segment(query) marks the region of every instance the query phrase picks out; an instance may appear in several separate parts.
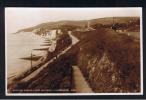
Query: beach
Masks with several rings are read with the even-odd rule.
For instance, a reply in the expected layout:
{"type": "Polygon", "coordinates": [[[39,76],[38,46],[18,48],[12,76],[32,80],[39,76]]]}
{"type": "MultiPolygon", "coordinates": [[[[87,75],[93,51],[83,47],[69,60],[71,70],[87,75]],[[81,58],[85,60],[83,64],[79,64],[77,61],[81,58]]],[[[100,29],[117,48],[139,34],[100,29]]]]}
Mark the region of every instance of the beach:
{"type": "MultiPolygon", "coordinates": [[[[40,48],[42,47],[40,46],[43,42],[45,39],[40,36],[33,34],[35,33],[29,32],[20,32],[22,33],[13,34],[11,33],[7,35],[7,48],[6,46],[7,50],[7,78],[13,78],[17,76],[23,72],[31,67],[31,61],[29,60],[25,60],[20,58],[26,57],[30,57],[31,53],[34,55],[41,56],[45,55],[46,53],[46,51],[33,50],[33,49],[40,48]]],[[[34,60],[32,63],[32,65],[36,63],[34,60]]],[[[47,46],[42,46],[45,47],[49,47],[47,46]]]]}

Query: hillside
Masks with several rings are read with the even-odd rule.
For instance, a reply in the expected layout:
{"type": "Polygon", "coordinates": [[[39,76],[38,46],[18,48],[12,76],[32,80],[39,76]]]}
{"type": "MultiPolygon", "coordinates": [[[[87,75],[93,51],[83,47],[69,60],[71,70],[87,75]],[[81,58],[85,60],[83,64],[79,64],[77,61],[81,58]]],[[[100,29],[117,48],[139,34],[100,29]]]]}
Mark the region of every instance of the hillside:
{"type": "Polygon", "coordinates": [[[139,92],[140,90],[140,43],[139,41],[135,41],[135,38],[128,36],[124,34],[118,34],[114,31],[110,29],[101,29],[101,28],[94,31],[86,32],[82,32],[74,33],[74,35],[80,39],[80,41],[77,45],[78,49],[76,53],[77,55],[77,64],[86,78],[87,82],[88,81],[94,92],[100,93],[125,92],[139,92]]]}
{"type": "MultiPolygon", "coordinates": [[[[63,21],[52,22],[48,22],[37,25],[36,26],[23,29],[17,31],[19,32],[16,33],[23,31],[28,32],[32,31],[36,29],[42,28],[50,30],[53,29],[57,28],[61,26],[67,25],[68,26],[74,26],[78,28],[83,27],[85,27],[86,26],[88,21],[89,21],[91,26],[95,24],[111,25],[113,24],[113,17],[106,17],[108,18],[103,18],[95,19],[87,20],[73,21],[69,20],[63,21]]],[[[139,17],[114,17],[114,22],[117,23],[117,22],[121,24],[121,23],[125,23],[126,24],[133,20],[139,20],[139,17]]]]}

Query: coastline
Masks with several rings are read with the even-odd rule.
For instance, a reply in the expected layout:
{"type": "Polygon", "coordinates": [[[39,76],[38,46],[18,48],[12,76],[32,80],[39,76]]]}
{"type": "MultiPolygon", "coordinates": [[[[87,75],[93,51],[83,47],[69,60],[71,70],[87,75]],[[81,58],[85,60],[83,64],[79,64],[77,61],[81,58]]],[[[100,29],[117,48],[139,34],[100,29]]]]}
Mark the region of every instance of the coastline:
{"type": "MultiPolygon", "coordinates": [[[[38,64],[27,70],[23,73],[17,77],[11,82],[8,82],[8,87],[11,91],[11,87],[12,88],[16,86],[16,84],[23,83],[24,80],[26,82],[32,79],[34,77],[36,77],[37,73],[38,75],[40,71],[41,73],[41,70],[45,69],[45,67],[47,67],[49,63],[53,62],[63,54],[65,54],[65,53],[69,48],[70,50],[70,46],[69,46],[71,42],[67,42],[69,43],[65,45],[67,46],[63,45],[65,46],[61,46],[60,44],[60,42],[56,42],[59,43],[59,44],[55,44],[57,45],[54,51],[50,51],[49,48],[47,52],[48,52],[48,53],[42,57],[37,61],[38,63],[38,64]],[[39,62],[40,59],[40,64],[39,62]],[[30,76],[32,77],[29,77],[30,76]]],[[[66,38],[63,36],[60,36],[60,38],[56,38],[56,41],[64,40],[61,38],[66,38]]],[[[71,35],[67,35],[67,33],[65,36],[69,36],[71,35]]],[[[65,40],[69,41],[68,39],[65,40]]]]}
{"type": "Polygon", "coordinates": [[[47,54],[47,52],[45,51],[38,51],[32,52],[31,49],[40,48],[41,42],[42,44],[45,39],[44,38],[39,36],[32,32],[19,32],[21,33],[13,34],[9,36],[10,40],[6,40],[8,41],[8,47],[11,47],[15,48],[16,46],[16,49],[12,49],[12,51],[8,49],[8,50],[9,59],[7,59],[9,64],[8,63],[7,70],[7,76],[8,84],[13,82],[12,81],[12,80],[20,76],[23,76],[22,73],[24,74],[30,72],[30,71],[35,69],[35,67],[31,69],[30,60],[32,59],[29,59],[30,53],[31,52],[36,55],[38,56],[33,60],[33,66],[34,66],[40,63],[43,56],[47,54]],[[20,50],[18,52],[18,48],[17,48],[20,44],[20,50]],[[32,43],[30,45],[29,43],[31,42],[29,42],[31,39],[32,43]],[[15,37],[20,37],[20,39],[15,39],[17,38],[15,37]],[[27,49],[25,50],[23,50],[21,49],[25,48],[27,49]],[[11,68],[10,65],[11,63],[11,66],[15,66],[11,68]],[[15,67],[16,67],[18,71],[15,70],[15,67]],[[14,63],[14,65],[12,61],[16,61],[14,63]],[[30,49],[29,49],[26,48],[31,47],[30,49]],[[21,66],[24,66],[22,69],[21,66]],[[21,40],[21,38],[22,38],[24,39],[21,40]],[[21,45],[24,45],[24,47],[22,46],[21,45]],[[23,42],[18,42],[21,41],[23,42]],[[13,41],[14,39],[14,43],[13,41]],[[24,51],[24,55],[23,52],[24,51]],[[12,72],[11,70],[12,68],[12,72]],[[11,74],[8,74],[9,73],[11,74]]]}

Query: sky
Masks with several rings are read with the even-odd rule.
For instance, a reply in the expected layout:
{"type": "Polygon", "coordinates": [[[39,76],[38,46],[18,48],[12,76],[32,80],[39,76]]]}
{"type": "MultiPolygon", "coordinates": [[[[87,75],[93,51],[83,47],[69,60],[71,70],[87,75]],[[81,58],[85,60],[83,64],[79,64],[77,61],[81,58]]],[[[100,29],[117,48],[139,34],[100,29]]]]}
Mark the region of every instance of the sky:
{"type": "Polygon", "coordinates": [[[5,8],[5,29],[7,33],[13,33],[21,29],[34,26],[39,24],[47,22],[51,22],[63,20],[86,20],[99,18],[108,17],[121,17],[136,16],[140,16],[142,9],[140,8],[104,8],[32,8],[12,7],[9,7],[5,8]]]}

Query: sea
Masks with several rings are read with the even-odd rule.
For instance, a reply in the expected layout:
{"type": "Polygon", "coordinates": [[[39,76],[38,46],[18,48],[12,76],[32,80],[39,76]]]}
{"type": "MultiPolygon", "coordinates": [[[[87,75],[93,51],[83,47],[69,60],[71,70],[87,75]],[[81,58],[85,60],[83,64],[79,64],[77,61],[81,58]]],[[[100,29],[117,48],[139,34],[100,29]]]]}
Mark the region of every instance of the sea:
{"type": "MultiPolygon", "coordinates": [[[[19,75],[31,67],[31,61],[29,60],[25,60],[20,58],[30,57],[32,52],[33,55],[37,55],[42,56],[46,54],[48,52],[46,51],[42,51],[34,50],[32,49],[36,49],[45,48],[49,46],[41,46],[45,40],[46,38],[40,36],[35,34],[32,32],[22,32],[18,33],[8,33],[6,36],[6,49],[5,47],[6,51],[6,70],[7,78],[15,77],[19,75]]],[[[35,60],[34,62],[33,60],[32,65],[35,64],[35,60]]]]}

